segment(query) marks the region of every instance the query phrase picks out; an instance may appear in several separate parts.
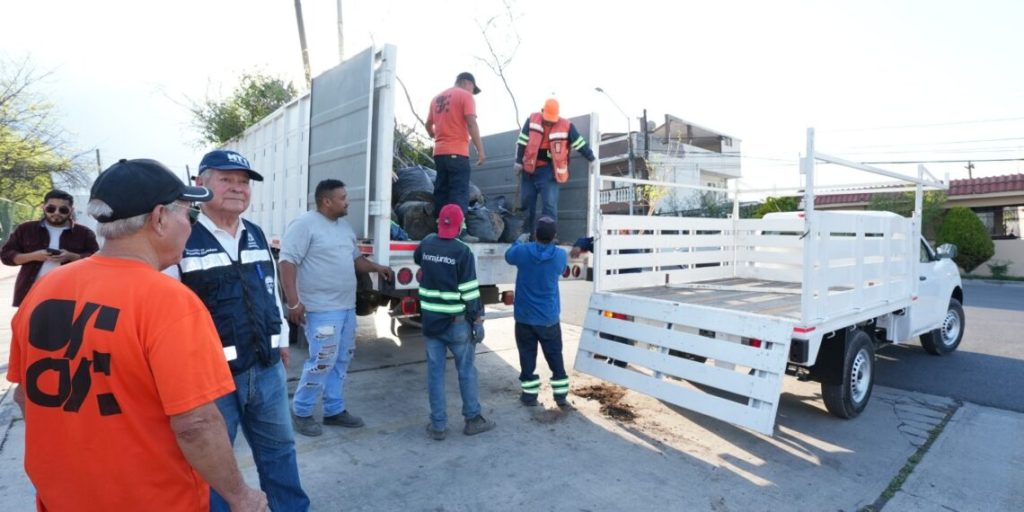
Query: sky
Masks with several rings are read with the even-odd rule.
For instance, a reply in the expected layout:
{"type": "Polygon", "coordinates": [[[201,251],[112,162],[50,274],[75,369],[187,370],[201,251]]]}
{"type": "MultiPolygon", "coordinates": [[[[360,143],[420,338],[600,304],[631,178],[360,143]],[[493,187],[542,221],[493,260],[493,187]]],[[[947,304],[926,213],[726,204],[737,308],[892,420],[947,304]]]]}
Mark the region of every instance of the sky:
{"type": "MultiPolygon", "coordinates": [[[[351,56],[372,45],[395,44],[399,74],[422,118],[431,97],[450,85],[460,71],[474,72],[483,91],[476,100],[483,135],[514,129],[551,94],[560,99],[564,117],[597,112],[603,132],[625,131],[627,113],[635,130],[644,109],[657,124],[668,113],[742,140],[744,182],[756,187],[798,185],[797,157],[804,151],[807,127],[815,127],[817,149],[858,162],[1018,159],[1004,162],[975,162],[974,177],[1024,172],[1024,68],[1020,63],[1024,2],[987,0],[973,2],[900,0],[820,1],[702,1],[558,2],[534,0],[481,1],[343,0],[344,55],[351,56]],[[489,57],[480,27],[496,15],[499,22],[489,31],[494,46],[507,51],[517,32],[521,43],[505,72],[520,109],[518,118],[503,84],[481,59],[489,57]]],[[[104,167],[121,158],[154,158],[179,171],[195,166],[208,147],[199,144],[187,106],[190,100],[228,95],[243,72],[259,70],[305,85],[292,0],[180,0],[173,2],[130,1],[0,0],[0,53],[9,58],[29,58],[37,70],[52,72],[39,87],[56,105],[75,146],[84,152],[99,148],[104,167]]],[[[304,0],[302,6],[314,76],[339,63],[337,0],[304,0]]],[[[968,177],[963,163],[929,163],[937,176],[968,177]]],[[[396,96],[399,123],[415,123],[402,93],[396,96]]],[[[914,165],[880,165],[901,172],[915,172],[914,165]]]]}

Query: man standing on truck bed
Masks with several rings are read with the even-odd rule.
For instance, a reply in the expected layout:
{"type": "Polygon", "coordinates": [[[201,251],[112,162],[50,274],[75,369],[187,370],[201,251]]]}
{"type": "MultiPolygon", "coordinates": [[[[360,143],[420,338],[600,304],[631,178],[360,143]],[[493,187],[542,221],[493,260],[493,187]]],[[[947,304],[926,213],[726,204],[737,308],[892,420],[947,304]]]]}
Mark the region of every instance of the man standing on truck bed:
{"type": "Polygon", "coordinates": [[[528,213],[523,232],[533,233],[538,195],[541,202],[541,215],[549,217],[557,222],[560,185],[569,179],[569,157],[571,150],[576,150],[591,162],[595,160],[593,151],[571,122],[559,116],[560,105],[556,99],[550,97],[546,102],[542,111],[531,114],[522,129],[518,139],[516,162],[513,167],[513,172],[518,175],[523,171],[520,198],[520,208],[528,213]]]}
{"type": "Polygon", "coordinates": [[[325,179],[318,183],[315,192],[316,210],[304,213],[290,223],[284,236],[280,256],[281,275],[289,320],[304,327],[310,350],[292,404],[296,431],[307,436],[320,436],[323,430],[312,416],[314,406],[319,394],[323,392],[323,424],[355,428],[364,426],[363,420],[347,411],[343,394],[343,383],[355,349],[357,272],[378,272],[384,279],[390,280],[390,268],[372,262],[360,253],[354,231],[345,219],[348,208],[347,193],[344,182],[334,179],[325,179]]]}
{"type": "MultiPolygon", "coordinates": [[[[309,507],[309,499],[301,487],[297,466],[292,423],[289,411],[285,368],[289,361],[286,329],[283,325],[275,265],[264,233],[258,226],[239,217],[249,206],[251,195],[250,181],[263,179],[242,155],[229,150],[215,150],[205,155],[200,163],[197,184],[213,190],[214,199],[202,205],[201,212],[188,240],[179,266],[181,280],[202,299],[214,320],[237,390],[215,401],[226,422],[229,437],[233,442],[239,423],[251,448],[260,478],[260,486],[266,492],[271,510],[306,511],[309,507]]],[[[215,493],[211,495],[211,511],[227,511],[227,504],[215,493]]]]}
{"type": "Polygon", "coordinates": [[[468,209],[470,172],[468,140],[472,140],[478,156],[477,167],[485,163],[485,155],[480,135],[473,95],[480,93],[473,75],[465,71],[458,75],[454,86],[442,92],[433,98],[430,105],[426,122],[426,129],[429,136],[435,140],[433,155],[437,174],[434,189],[434,211],[437,216],[443,206],[452,203],[457,204],[465,215],[468,209]]]}
{"type": "Polygon", "coordinates": [[[481,415],[477,369],[474,364],[476,344],[482,339],[483,314],[473,254],[467,245],[456,239],[460,232],[464,217],[459,205],[449,204],[441,208],[438,219],[438,232],[423,239],[414,252],[414,261],[423,269],[419,292],[423,334],[426,339],[428,374],[428,393],[431,412],[427,432],[435,440],[443,440],[447,433],[445,379],[446,353],[450,350],[454,356],[462,400],[462,413],[465,419],[464,435],[474,435],[493,429],[496,424],[481,415]]]}
{"type": "Polygon", "coordinates": [[[505,253],[506,262],[517,267],[515,303],[515,335],[521,370],[519,378],[522,390],[520,401],[527,406],[537,406],[541,379],[535,374],[538,342],[552,374],[550,383],[557,406],[568,406],[569,379],[564,367],[562,352],[562,337],[559,319],[560,311],[559,278],[567,262],[566,252],[552,243],[558,233],[555,221],[549,217],[541,217],[537,222],[535,242],[525,243],[529,234],[524,233],[505,253]]]}

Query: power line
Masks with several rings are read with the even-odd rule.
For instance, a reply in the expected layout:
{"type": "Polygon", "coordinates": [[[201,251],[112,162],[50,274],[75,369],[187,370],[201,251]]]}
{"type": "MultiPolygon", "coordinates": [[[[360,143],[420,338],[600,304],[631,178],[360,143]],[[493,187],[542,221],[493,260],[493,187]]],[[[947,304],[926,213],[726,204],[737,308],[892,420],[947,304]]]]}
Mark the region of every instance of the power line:
{"type": "Polygon", "coordinates": [[[854,128],[846,128],[817,130],[821,133],[838,133],[877,130],[894,129],[951,126],[971,124],[998,123],[999,122],[1022,121],[1024,117],[1013,117],[1009,118],[1000,118],[960,121],[907,125],[885,126],[854,128]]]}
{"type": "Polygon", "coordinates": [[[935,163],[945,163],[986,162],[1001,162],[1024,161],[1024,158],[1010,158],[1008,159],[969,159],[947,160],[923,160],[901,161],[871,161],[861,162],[859,163],[872,165],[889,164],[912,164],[935,163]]]}

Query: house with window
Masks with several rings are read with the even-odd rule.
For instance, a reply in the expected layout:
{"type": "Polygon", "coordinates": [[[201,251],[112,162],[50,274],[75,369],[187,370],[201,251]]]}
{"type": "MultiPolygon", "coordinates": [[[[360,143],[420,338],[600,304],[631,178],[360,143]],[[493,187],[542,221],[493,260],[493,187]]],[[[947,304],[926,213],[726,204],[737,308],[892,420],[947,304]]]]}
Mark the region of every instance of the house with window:
{"type": "Polygon", "coordinates": [[[723,191],[706,190],[670,189],[651,194],[649,189],[620,183],[607,184],[601,194],[602,210],[606,213],[629,213],[631,205],[633,212],[653,213],[659,215],[673,215],[698,209],[708,201],[723,201],[726,196],[727,180],[741,177],[740,139],[696,124],[672,115],[665,115],[663,124],[656,126],[651,122],[641,130],[627,134],[617,133],[603,134],[600,147],[602,175],[626,177],[701,186],[723,191]]]}
{"type": "MultiPolygon", "coordinates": [[[[952,180],[947,195],[946,208],[961,206],[969,208],[975,212],[988,230],[995,246],[995,254],[990,261],[1009,261],[1008,275],[1024,276],[1024,237],[1021,229],[1024,216],[1024,174],[1019,174],[952,180]]],[[[866,209],[871,201],[872,193],[845,193],[817,196],[815,200],[815,207],[822,210],[835,209],[866,209]]],[[[988,275],[989,271],[987,265],[983,264],[973,272],[982,275],[988,275]]]]}

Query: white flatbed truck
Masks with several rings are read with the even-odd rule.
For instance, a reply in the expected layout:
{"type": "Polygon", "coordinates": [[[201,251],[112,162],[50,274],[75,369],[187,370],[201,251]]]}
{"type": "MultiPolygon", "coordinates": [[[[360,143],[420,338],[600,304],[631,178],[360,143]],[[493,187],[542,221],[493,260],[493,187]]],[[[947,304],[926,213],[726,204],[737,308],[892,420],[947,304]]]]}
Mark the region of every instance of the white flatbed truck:
{"type": "MultiPolygon", "coordinates": [[[[951,244],[934,251],[920,235],[923,190],[948,188],[921,165],[915,178],[816,152],[811,128],[801,166],[805,186],[802,212],[770,214],[761,219],[740,219],[735,205],[731,219],[639,216],[595,214],[594,286],[575,363],[577,370],[688,409],[772,436],[784,375],[819,381],[826,409],[837,417],[853,418],[865,409],[873,389],[876,346],[919,338],[925,349],[935,355],[955,351],[964,333],[963,291],[951,244]],[[917,198],[913,218],[886,212],[817,211],[814,207],[816,163],[820,161],[911,182],[917,198]]],[[[628,181],[655,186],[676,185],[594,176],[594,180],[628,181]]]]}

